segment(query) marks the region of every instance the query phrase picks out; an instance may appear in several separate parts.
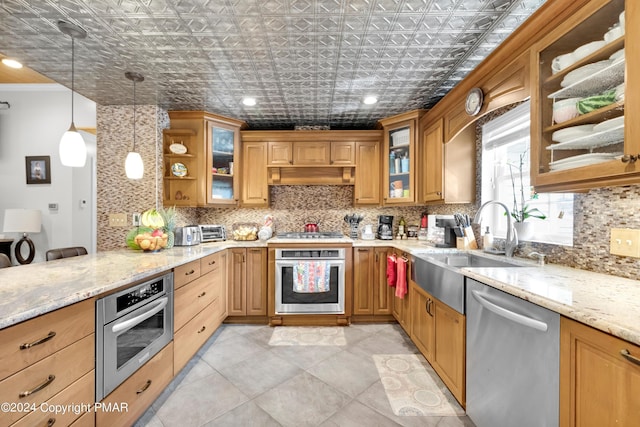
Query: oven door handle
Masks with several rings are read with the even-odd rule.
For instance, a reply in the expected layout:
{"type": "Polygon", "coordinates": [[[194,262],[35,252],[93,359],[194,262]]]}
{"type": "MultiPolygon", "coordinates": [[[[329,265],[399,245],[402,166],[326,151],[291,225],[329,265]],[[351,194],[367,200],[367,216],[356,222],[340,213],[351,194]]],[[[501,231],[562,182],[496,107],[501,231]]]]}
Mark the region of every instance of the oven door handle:
{"type": "Polygon", "coordinates": [[[118,335],[156,314],[163,309],[164,309],[168,302],[168,297],[164,297],[159,299],[155,302],[151,304],[149,309],[143,313],[135,317],[128,320],[116,323],[112,327],[112,332],[116,335],[118,335]]]}

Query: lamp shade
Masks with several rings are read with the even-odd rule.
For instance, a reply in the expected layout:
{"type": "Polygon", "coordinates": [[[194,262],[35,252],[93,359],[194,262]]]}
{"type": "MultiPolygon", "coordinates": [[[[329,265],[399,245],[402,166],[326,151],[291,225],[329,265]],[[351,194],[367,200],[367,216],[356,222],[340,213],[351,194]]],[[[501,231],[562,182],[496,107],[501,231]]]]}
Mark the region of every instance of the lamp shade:
{"type": "Polygon", "coordinates": [[[86,162],[87,152],[86,146],[81,134],[77,131],[73,125],[70,129],[64,133],[60,141],[59,148],[59,154],[62,165],[70,167],[84,167],[86,162]]]}
{"type": "Polygon", "coordinates": [[[129,152],[125,160],[125,170],[127,178],[132,179],[140,179],[143,177],[144,169],[143,161],[140,154],[136,152],[129,152]]]}
{"type": "Polygon", "coordinates": [[[4,232],[33,233],[39,233],[41,230],[41,211],[34,209],[6,209],[5,211],[3,229],[4,232]]]}

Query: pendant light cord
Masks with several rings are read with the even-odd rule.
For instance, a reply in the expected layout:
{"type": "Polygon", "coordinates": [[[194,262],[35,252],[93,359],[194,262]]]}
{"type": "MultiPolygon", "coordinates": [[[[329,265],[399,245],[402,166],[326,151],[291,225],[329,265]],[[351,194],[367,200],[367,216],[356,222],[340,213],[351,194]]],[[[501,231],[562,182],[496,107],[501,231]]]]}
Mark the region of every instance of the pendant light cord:
{"type": "Polygon", "coordinates": [[[71,97],[72,115],[71,126],[75,131],[74,116],[74,77],[75,71],[74,62],[74,56],[75,58],[74,51],[75,51],[74,46],[75,37],[72,34],[71,38],[72,42],[72,88],[71,97]]]}
{"type": "Polygon", "coordinates": [[[137,151],[136,150],[136,82],[134,79],[133,84],[134,103],[133,107],[134,111],[133,118],[133,152],[137,151]]]}

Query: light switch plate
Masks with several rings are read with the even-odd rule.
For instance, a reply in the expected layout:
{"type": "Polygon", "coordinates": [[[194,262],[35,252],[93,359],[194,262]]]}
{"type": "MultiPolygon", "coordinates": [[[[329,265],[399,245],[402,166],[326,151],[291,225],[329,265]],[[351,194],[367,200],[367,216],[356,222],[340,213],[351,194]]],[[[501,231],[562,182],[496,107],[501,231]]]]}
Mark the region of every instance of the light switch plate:
{"type": "Polygon", "coordinates": [[[625,228],[611,228],[610,251],[611,254],[640,258],[640,230],[625,228]]]}
{"type": "Polygon", "coordinates": [[[109,226],[112,227],[125,227],[128,225],[127,222],[127,215],[124,213],[111,213],[113,214],[109,214],[109,226]]]}

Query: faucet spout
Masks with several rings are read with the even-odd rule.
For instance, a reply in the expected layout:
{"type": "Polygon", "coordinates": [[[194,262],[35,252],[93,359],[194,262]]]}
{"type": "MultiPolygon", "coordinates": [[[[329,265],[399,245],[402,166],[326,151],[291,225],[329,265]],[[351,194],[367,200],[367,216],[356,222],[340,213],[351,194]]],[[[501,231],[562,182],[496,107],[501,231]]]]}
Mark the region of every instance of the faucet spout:
{"type": "Polygon", "coordinates": [[[512,257],[518,244],[518,240],[516,231],[513,225],[512,218],[511,214],[508,207],[500,201],[491,200],[486,202],[480,207],[475,216],[473,222],[475,224],[479,224],[481,220],[481,214],[484,209],[487,205],[493,204],[501,206],[505,210],[507,218],[507,232],[505,244],[505,255],[508,257],[512,257]]]}

